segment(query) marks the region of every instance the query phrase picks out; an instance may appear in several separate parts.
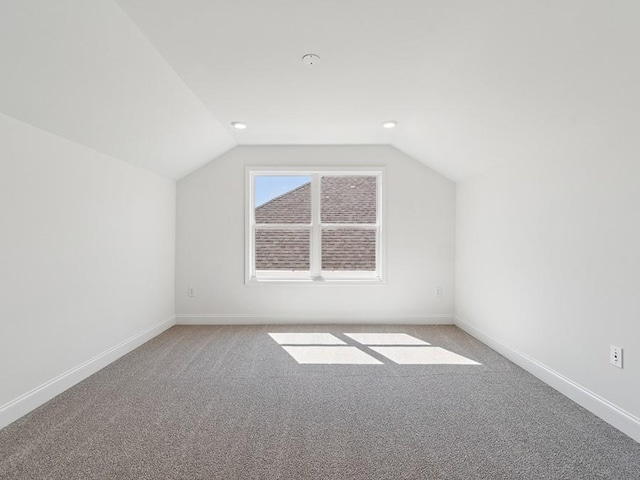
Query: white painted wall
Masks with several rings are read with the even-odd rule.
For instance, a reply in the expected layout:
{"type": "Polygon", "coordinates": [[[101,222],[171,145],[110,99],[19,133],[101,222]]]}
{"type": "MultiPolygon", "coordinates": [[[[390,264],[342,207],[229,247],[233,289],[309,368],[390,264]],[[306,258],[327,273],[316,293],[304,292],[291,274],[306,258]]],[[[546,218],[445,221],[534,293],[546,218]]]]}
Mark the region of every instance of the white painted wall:
{"type": "Polygon", "coordinates": [[[380,146],[290,147],[239,147],[180,181],[177,189],[176,306],[178,321],[212,323],[326,321],[450,322],[453,306],[455,187],[452,182],[393,148],[380,146]],[[244,285],[245,166],[298,166],[385,166],[387,266],[387,283],[383,285],[280,285],[274,284],[244,285]],[[198,290],[195,298],[187,297],[187,290],[191,285],[198,290]],[[436,286],[443,286],[443,297],[434,297],[433,291],[436,286]]]}
{"type": "MultiPolygon", "coordinates": [[[[528,356],[636,417],[640,417],[640,165],[637,148],[620,136],[609,135],[604,128],[599,135],[570,138],[564,147],[560,144],[541,159],[514,163],[457,185],[457,233],[456,312],[459,319],[488,337],[528,356]],[[624,347],[624,370],[617,369],[609,363],[609,344],[624,347]]],[[[640,435],[640,423],[636,423],[634,435],[640,435]]]]}
{"type": "Polygon", "coordinates": [[[640,64],[629,60],[638,56],[639,29],[634,24],[640,4],[636,2],[616,2],[612,8],[603,8],[601,3],[588,1],[586,6],[547,16],[564,29],[545,38],[554,46],[551,57],[541,56],[537,49],[519,57],[536,66],[538,75],[517,84],[525,89],[516,96],[508,88],[497,104],[511,117],[525,120],[516,130],[504,129],[490,119],[485,124],[487,130],[501,132],[509,140],[500,144],[502,164],[492,170],[457,183],[456,315],[459,324],[523,365],[566,394],[640,441],[640,144],[637,137],[640,120],[640,64]],[[624,346],[624,370],[620,370],[609,364],[609,344],[624,346]]]}
{"type": "MultiPolygon", "coordinates": [[[[175,183],[169,180],[0,114],[0,304],[2,308],[0,326],[0,415],[0,427],[15,417],[8,409],[7,403],[173,315],[174,307],[175,183]]],[[[15,410],[29,411],[17,405],[15,410]]]]}

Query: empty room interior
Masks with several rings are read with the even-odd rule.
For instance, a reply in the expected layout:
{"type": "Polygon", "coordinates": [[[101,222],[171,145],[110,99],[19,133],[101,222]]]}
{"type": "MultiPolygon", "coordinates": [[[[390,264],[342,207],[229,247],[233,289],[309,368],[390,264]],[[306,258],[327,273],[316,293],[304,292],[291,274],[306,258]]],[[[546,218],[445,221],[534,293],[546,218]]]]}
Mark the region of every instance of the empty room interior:
{"type": "Polygon", "coordinates": [[[640,479],[640,2],[633,0],[273,0],[1,0],[0,17],[0,479],[640,479]]]}

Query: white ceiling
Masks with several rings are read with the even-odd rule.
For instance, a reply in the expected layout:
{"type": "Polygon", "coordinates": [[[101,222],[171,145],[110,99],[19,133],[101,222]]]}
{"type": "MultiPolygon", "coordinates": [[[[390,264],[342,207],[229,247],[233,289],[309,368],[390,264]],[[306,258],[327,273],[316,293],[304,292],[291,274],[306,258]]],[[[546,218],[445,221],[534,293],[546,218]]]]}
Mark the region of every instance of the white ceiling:
{"type": "Polygon", "coordinates": [[[5,0],[0,5],[1,111],[124,160],[178,179],[237,144],[391,144],[457,181],[507,161],[533,157],[540,152],[540,139],[557,136],[578,122],[611,111],[611,104],[622,106],[631,91],[637,99],[639,28],[640,3],[635,0],[546,0],[383,0],[126,0],[91,2],[84,0],[5,0]],[[316,53],[323,59],[315,68],[303,65],[300,58],[307,53],[316,53]],[[238,132],[228,125],[235,120],[247,122],[250,128],[238,132]],[[384,130],[380,124],[389,118],[400,122],[395,130],[384,130]]]}
{"type": "Polygon", "coordinates": [[[77,0],[1,0],[0,5],[0,112],[112,156],[172,178],[178,178],[203,165],[236,145],[233,138],[144,37],[139,30],[114,2],[77,0]]]}

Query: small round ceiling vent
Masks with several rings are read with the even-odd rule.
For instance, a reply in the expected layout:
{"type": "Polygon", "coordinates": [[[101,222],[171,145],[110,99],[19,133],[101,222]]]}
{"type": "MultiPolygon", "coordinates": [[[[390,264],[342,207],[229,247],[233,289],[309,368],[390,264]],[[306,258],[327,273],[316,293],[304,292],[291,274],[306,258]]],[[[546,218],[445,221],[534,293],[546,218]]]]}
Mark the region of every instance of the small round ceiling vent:
{"type": "Polygon", "coordinates": [[[302,57],[302,60],[304,64],[309,66],[313,66],[318,64],[320,60],[319,56],[315,54],[307,54],[302,57]]]}

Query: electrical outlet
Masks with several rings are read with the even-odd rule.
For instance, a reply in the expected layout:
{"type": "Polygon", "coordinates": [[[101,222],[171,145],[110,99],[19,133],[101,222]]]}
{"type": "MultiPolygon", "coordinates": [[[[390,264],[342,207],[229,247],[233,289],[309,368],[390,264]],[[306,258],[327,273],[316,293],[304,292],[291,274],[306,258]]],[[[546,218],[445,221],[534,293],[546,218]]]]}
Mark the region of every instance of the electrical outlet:
{"type": "Polygon", "coordinates": [[[189,287],[188,290],[188,296],[191,297],[195,297],[196,295],[196,291],[195,287],[189,287]]]}
{"type": "Polygon", "coordinates": [[[623,356],[623,351],[622,347],[618,347],[613,345],[610,345],[610,363],[615,366],[619,368],[623,368],[623,361],[622,354],[623,356]]]}
{"type": "Polygon", "coordinates": [[[442,287],[436,287],[434,291],[434,296],[439,297],[443,296],[442,295],[442,287]]]}

